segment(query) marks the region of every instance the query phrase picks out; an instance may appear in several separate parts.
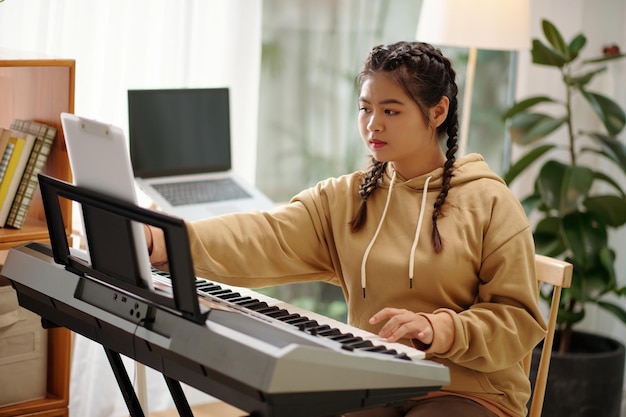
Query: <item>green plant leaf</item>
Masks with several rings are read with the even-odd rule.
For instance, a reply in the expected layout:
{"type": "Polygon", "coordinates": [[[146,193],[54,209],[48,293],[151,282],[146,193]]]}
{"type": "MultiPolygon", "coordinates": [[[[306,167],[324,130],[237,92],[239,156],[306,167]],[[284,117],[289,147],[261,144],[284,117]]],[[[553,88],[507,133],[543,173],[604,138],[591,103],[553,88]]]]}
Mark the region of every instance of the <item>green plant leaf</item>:
{"type": "Polygon", "coordinates": [[[547,152],[557,146],[553,144],[544,144],[532,149],[515,162],[504,175],[503,178],[507,184],[510,184],[519,174],[523,172],[533,163],[540,157],[547,152]]]}
{"type": "Polygon", "coordinates": [[[622,197],[611,195],[605,195],[601,196],[595,196],[587,198],[584,202],[584,206],[598,218],[602,219],[608,226],[614,227],[618,227],[626,223],[626,200],[622,197]]]}
{"type": "Polygon", "coordinates": [[[608,234],[605,226],[592,213],[588,213],[576,211],[564,216],[561,223],[563,237],[566,245],[571,252],[575,264],[579,266],[586,271],[598,262],[598,253],[607,246],[608,238],[608,234]]]}
{"type": "Polygon", "coordinates": [[[560,206],[560,197],[563,186],[563,182],[565,175],[565,165],[555,161],[547,161],[542,167],[538,175],[536,182],[538,190],[541,196],[542,202],[551,210],[559,212],[560,206]]]}
{"type": "Polygon", "coordinates": [[[619,184],[612,178],[605,174],[601,172],[595,171],[594,174],[594,180],[597,180],[602,181],[607,183],[616,189],[620,194],[622,199],[626,198],[626,195],[619,184]]]}
{"type": "MultiPolygon", "coordinates": [[[[557,322],[560,324],[564,324],[569,327],[583,320],[585,316],[585,309],[583,308],[577,311],[570,310],[565,307],[560,309],[558,313],[557,322]]],[[[564,289],[562,294],[562,298],[566,298],[567,293],[571,292],[571,289],[564,289]]]]}
{"type": "Polygon", "coordinates": [[[620,306],[616,304],[604,301],[597,301],[596,304],[607,311],[611,313],[625,324],[626,324],[626,311],[620,306]]]}
{"type": "Polygon", "coordinates": [[[579,301],[590,302],[594,302],[613,290],[613,281],[609,273],[599,261],[599,257],[597,256],[594,258],[590,258],[590,264],[586,270],[576,263],[575,267],[578,273],[575,278],[580,285],[579,287],[579,292],[576,296],[579,301]]]}
{"type": "Polygon", "coordinates": [[[529,216],[533,211],[538,210],[541,206],[542,202],[539,193],[534,193],[522,199],[521,203],[526,215],[529,216]]]}
{"type": "Polygon", "coordinates": [[[583,64],[598,63],[610,61],[620,59],[626,57],[626,54],[622,53],[621,54],[613,55],[607,55],[596,58],[588,59],[582,61],[583,64]]]}
{"type": "Polygon", "coordinates": [[[605,71],[606,67],[596,69],[588,72],[584,74],[573,77],[567,78],[565,80],[567,84],[574,86],[580,89],[589,83],[594,77],[596,75],[605,71]]]}
{"type": "Polygon", "coordinates": [[[572,59],[575,59],[586,43],[586,38],[583,34],[578,34],[578,35],[574,37],[568,46],[569,51],[571,56],[572,56],[572,59]]]}
{"type": "Polygon", "coordinates": [[[533,63],[561,68],[568,62],[567,58],[558,52],[550,48],[535,38],[532,43],[532,47],[531,52],[533,63]]]}
{"type": "Polygon", "coordinates": [[[511,119],[510,130],[511,136],[511,140],[518,145],[528,145],[544,138],[548,135],[555,131],[567,121],[566,117],[556,118],[545,114],[537,113],[520,113],[511,119]]]}
{"type": "Polygon", "coordinates": [[[626,146],[614,137],[610,137],[599,133],[592,132],[586,134],[601,146],[604,155],[608,156],[626,175],[626,146]]]}
{"type": "Polygon", "coordinates": [[[611,287],[611,289],[615,294],[619,295],[620,293],[616,286],[616,282],[617,282],[614,265],[615,263],[615,253],[611,248],[605,247],[600,251],[599,256],[601,264],[602,265],[606,275],[609,277],[608,281],[607,286],[611,287]]]}
{"type": "Polygon", "coordinates": [[[502,116],[503,120],[505,120],[540,103],[551,102],[556,102],[556,100],[546,96],[537,96],[525,99],[516,103],[507,110],[502,116]]]}
{"type": "Polygon", "coordinates": [[[581,93],[591,106],[594,111],[598,116],[607,130],[608,134],[613,136],[619,134],[623,129],[626,123],[626,115],[619,105],[614,101],[606,96],[581,89],[581,93]]]}
{"type": "Polygon", "coordinates": [[[542,19],[542,26],[543,32],[550,45],[564,57],[569,57],[569,49],[562,36],[554,24],[546,19],[542,19]]]}
{"type": "Polygon", "coordinates": [[[565,214],[571,211],[576,210],[586,197],[592,185],[594,174],[592,170],[586,167],[574,166],[566,165],[557,161],[552,160],[545,163],[541,169],[537,178],[537,184],[542,200],[550,209],[555,210],[561,214],[565,214]]]}
{"type": "Polygon", "coordinates": [[[541,254],[552,257],[556,257],[562,254],[567,249],[560,233],[561,221],[559,217],[547,217],[540,220],[537,224],[533,233],[535,244],[535,250],[541,254]]]}

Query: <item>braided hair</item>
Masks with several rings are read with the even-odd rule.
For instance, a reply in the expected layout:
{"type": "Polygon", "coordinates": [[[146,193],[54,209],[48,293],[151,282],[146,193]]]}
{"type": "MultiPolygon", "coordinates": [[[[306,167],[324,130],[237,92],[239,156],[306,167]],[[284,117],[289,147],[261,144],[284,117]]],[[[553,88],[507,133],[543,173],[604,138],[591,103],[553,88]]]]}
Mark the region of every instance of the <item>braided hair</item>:
{"type": "MultiPolygon", "coordinates": [[[[437,220],[442,212],[442,207],[450,189],[450,182],[453,175],[458,134],[458,105],[457,98],[458,88],[455,81],[456,75],[449,60],[436,48],[426,43],[416,42],[398,42],[393,44],[377,46],[373,48],[365,62],[362,70],[357,77],[357,82],[360,88],[366,79],[376,73],[385,72],[395,80],[413,100],[417,105],[426,123],[430,123],[429,116],[429,109],[434,106],[445,96],[449,99],[448,117],[437,129],[437,135],[441,138],[447,135],[447,147],[441,191],[435,202],[432,217],[432,242],[435,252],[440,253],[443,247],[442,240],[437,225],[437,220]]],[[[367,210],[366,202],[381,180],[387,164],[376,160],[372,157],[371,163],[359,189],[361,203],[351,223],[352,232],[360,230],[365,222],[367,210]]]]}

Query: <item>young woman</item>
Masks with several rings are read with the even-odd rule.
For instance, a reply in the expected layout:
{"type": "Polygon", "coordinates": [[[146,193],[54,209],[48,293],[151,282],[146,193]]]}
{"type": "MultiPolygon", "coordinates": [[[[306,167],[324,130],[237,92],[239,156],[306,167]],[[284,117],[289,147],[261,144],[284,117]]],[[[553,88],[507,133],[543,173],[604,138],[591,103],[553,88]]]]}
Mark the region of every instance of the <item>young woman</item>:
{"type": "MultiPolygon", "coordinates": [[[[401,42],[372,49],[359,76],[359,131],[373,159],[370,168],[336,178],[330,178],[296,195],[289,204],[270,211],[227,215],[187,224],[196,275],[238,286],[260,287],[285,283],[319,280],[341,286],[347,302],[349,324],[376,333],[391,342],[399,341],[427,352],[427,357],[450,368],[451,383],[438,392],[398,406],[355,412],[349,416],[525,416],[530,387],[524,360],[544,335],[545,325],[538,309],[532,232],[520,204],[501,179],[491,171],[480,155],[471,154],[456,160],[458,120],[455,72],[440,51],[425,43],[401,42]],[[447,149],[444,153],[438,139],[446,138],[447,149]]],[[[161,229],[145,229],[152,263],[161,264],[167,262],[161,229]]]]}

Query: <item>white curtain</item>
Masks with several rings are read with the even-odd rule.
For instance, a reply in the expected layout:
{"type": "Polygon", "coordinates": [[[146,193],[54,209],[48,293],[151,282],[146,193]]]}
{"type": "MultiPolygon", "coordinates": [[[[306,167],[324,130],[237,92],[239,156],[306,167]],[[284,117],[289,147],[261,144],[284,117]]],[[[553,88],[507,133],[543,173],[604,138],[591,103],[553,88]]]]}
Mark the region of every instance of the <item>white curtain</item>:
{"type": "MultiPolygon", "coordinates": [[[[262,0],[6,0],[0,3],[0,57],[67,58],[76,60],[75,114],[119,126],[127,132],[127,89],[229,86],[231,94],[231,128],[233,144],[234,169],[244,178],[253,184],[255,175],[257,115],[261,45],[262,0]]],[[[70,391],[70,416],[108,417],[128,416],[127,410],[101,346],[77,335],[74,341],[70,391]]],[[[148,401],[150,412],[174,406],[161,375],[148,368],[147,373],[148,401]]],[[[185,386],[190,403],[205,402],[211,398],[185,386]]],[[[131,379],[137,379],[134,362],[124,359],[131,379]]]]}
{"type": "MultiPolygon", "coordinates": [[[[25,53],[25,57],[42,56],[76,59],[75,114],[117,125],[127,131],[127,90],[144,88],[229,87],[231,91],[231,119],[234,162],[234,169],[249,182],[254,183],[259,75],[261,47],[260,46],[262,0],[6,0],[0,3],[0,49],[16,50],[25,53]]],[[[11,52],[1,51],[2,56],[11,52]]]]}

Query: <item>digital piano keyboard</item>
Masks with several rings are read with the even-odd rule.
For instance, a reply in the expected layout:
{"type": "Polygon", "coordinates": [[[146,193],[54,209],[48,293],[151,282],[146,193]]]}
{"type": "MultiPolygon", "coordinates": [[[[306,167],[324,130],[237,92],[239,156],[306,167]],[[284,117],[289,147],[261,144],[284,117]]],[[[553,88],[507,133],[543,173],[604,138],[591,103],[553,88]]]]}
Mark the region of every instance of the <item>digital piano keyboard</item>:
{"type": "MultiPolygon", "coordinates": [[[[66,327],[91,339],[114,351],[139,361],[173,379],[187,384],[227,402],[255,416],[298,417],[337,416],[347,411],[389,404],[425,394],[449,383],[449,373],[446,367],[425,359],[423,352],[399,343],[388,343],[373,334],[296,307],[254,291],[200,279],[195,280],[198,296],[202,310],[208,312],[203,325],[187,320],[169,309],[92,277],[69,271],[54,261],[50,247],[36,242],[10,249],[2,274],[12,282],[21,304],[54,324],[66,327]]],[[[167,273],[157,272],[154,278],[155,290],[169,296],[171,285],[167,273]]]]}

